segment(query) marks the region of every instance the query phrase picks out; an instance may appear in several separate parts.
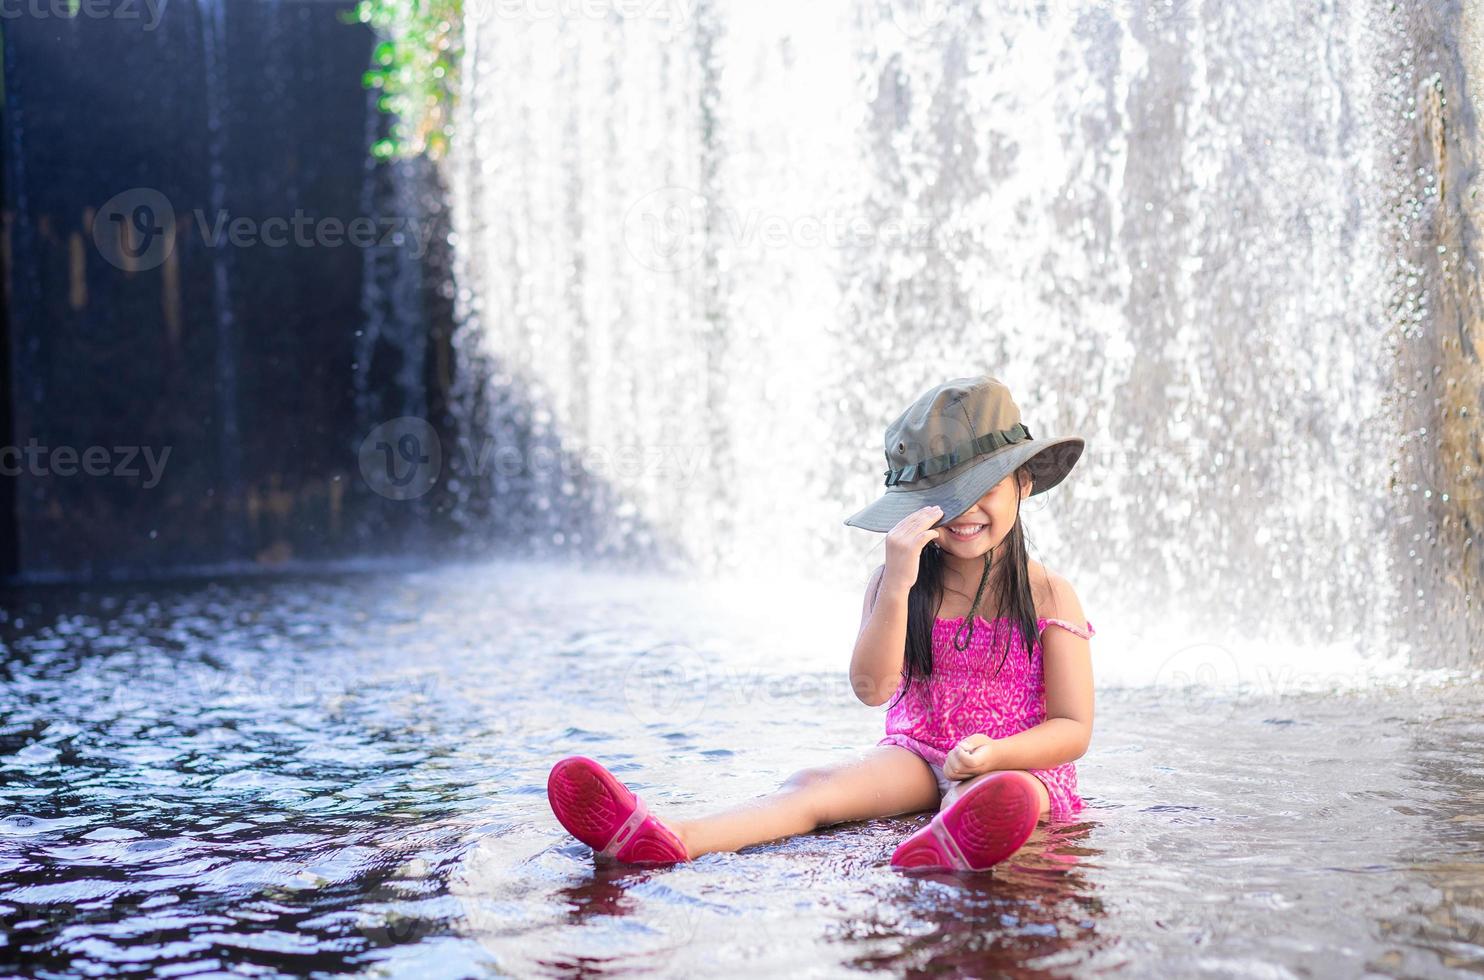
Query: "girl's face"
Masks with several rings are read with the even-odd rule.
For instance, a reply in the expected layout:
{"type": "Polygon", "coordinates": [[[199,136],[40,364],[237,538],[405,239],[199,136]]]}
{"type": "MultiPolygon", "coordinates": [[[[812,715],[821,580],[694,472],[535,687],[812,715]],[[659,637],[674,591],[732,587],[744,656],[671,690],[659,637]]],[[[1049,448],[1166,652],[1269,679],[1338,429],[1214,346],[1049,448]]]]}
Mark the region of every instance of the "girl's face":
{"type": "Polygon", "coordinates": [[[1018,513],[1017,484],[1019,499],[1028,496],[1032,487],[1030,477],[1019,478],[1017,473],[1008,475],[967,510],[949,524],[940,526],[941,533],[936,542],[947,555],[963,559],[979,559],[992,548],[997,548],[1014,525],[1018,513]]]}

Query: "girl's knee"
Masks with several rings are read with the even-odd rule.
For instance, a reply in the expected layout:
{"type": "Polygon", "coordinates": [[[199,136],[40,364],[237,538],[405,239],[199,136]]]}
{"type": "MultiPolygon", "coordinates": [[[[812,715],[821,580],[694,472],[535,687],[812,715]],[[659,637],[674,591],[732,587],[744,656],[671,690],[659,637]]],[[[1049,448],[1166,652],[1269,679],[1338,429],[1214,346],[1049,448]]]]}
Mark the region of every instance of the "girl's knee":
{"type": "Polygon", "coordinates": [[[785,794],[796,817],[814,829],[839,821],[834,811],[838,808],[828,789],[832,775],[827,769],[801,769],[784,781],[780,793],[785,794]]]}
{"type": "Polygon", "coordinates": [[[1042,779],[1034,773],[1030,773],[1034,779],[1039,803],[1039,817],[1044,818],[1050,813],[1050,793],[1048,788],[1042,779]]]}

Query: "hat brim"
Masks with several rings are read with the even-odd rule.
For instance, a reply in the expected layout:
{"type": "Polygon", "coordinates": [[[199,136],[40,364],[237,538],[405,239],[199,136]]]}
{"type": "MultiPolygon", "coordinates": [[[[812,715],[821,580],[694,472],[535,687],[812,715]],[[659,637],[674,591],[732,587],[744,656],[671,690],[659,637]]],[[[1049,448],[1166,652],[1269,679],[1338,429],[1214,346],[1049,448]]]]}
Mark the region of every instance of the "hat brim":
{"type": "Polygon", "coordinates": [[[925,506],[941,506],[944,516],[932,526],[947,524],[965,512],[1002,480],[1024,464],[1030,463],[1033,478],[1032,497],[1061,483],[1083,453],[1085,442],[1080,436],[1063,436],[1050,439],[1029,439],[1010,445],[969,464],[948,480],[930,487],[914,488],[906,484],[890,487],[881,497],[845,520],[846,525],[878,532],[889,532],[903,518],[925,506]]]}

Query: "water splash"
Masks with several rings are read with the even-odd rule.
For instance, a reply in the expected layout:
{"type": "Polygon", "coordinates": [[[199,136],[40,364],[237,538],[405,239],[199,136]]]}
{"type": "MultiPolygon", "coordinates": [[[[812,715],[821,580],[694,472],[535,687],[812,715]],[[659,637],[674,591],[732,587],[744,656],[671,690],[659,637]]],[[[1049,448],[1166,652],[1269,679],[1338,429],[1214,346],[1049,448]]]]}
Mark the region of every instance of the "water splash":
{"type": "MultiPolygon", "coordinates": [[[[1408,24],[1365,6],[1263,4],[1258,12],[1179,2],[1106,1],[1074,4],[857,4],[805,11],[775,3],[509,18],[469,14],[466,71],[452,159],[463,349],[486,358],[502,389],[532,393],[542,434],[581,461],[604,462],[617,448],[686,446],[693,472],[598,472],[617,509],[602,510],[551,474],[469,475],[467,497],[503,500],[494,524],[536,549],[624,551],[627,521],[642,519],[667,551],[711,572],[780,563],[857,585],[880,558],[880,537],[843,529],[842,517],[880,492],[880,431],[918,391],[947,377],[988,371],[1008,381],[1035,435],[1084,434],[1088,452],[1064,487],[1025,510],[1034,554],[1107,607],[1301,643],[1351,641],[1367,655],[1429,645],[1404,556],[1417,546],[1396,505],[1405,386],[1398,381],[1393,303],[1409,247],[1395,213],[1412,177],[1396,143],[1407,133],[1408,24]],[[561,529],[579,518],[594,533],[574,540],[561,529]]],[[[494,441],[528,454],[513,416],[473,387],[463,409],[494,441]]]]}

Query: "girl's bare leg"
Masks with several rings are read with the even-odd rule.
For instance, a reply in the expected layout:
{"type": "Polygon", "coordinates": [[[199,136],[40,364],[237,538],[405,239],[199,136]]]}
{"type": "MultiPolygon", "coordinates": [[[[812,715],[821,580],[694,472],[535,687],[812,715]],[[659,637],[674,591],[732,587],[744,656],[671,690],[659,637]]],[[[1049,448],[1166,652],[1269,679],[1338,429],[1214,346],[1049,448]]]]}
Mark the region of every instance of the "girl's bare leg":
{"type": "MultiPolygon", "coordinates": [[[[945,808],[971,786],[992,773],[984,773],[965,780],[953,782],[948,792],[943,794],[940,802],[939,809],[945,808]]],[[[1042,781],[1032,773],[1028,773],[1033,779],[1037,790],[1040,807],[1040,815],[1043,819],[1049,812],[1050,806],[1048,790],[1042,781]]]]}
{"type": "Polygon", "coordinates": [[[691,858],[714,851],[735,851],[745,846],[808,832],[831,824],[933,809],[939,798],[938,784],[927,764],[913,752],[896,745],[875,746],[858,758],[839,763],[801,770],[788,778],[776,792],[701,818],[663,821],[682,839],[691,858]]]}

